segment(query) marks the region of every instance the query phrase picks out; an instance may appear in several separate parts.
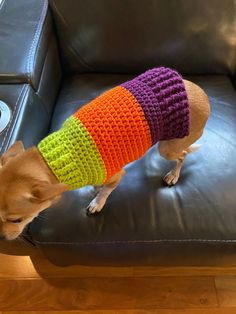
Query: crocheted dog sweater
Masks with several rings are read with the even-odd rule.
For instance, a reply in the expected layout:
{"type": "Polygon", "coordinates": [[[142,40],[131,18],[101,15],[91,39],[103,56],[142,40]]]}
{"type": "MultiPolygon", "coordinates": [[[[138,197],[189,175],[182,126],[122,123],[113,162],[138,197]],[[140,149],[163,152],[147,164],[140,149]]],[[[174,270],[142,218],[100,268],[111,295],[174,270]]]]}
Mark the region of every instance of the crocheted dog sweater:
{"type": "Polygon", "coordinates": [[[67,119],[59,130],[49,135],[39,143],[38,148],[43,157],[59,181],[68,185],[72,190],[86,185],[101,185],[122,169],[126,164],[139,158],[154,144],[160,140],[167,140],[184,137],[189,134],[190,121],[188,100],[182,77],[175,71],[168,68],[161,67],[149,70],[135,78],[107,91],[80,109],[73,115],[67,119]]]}

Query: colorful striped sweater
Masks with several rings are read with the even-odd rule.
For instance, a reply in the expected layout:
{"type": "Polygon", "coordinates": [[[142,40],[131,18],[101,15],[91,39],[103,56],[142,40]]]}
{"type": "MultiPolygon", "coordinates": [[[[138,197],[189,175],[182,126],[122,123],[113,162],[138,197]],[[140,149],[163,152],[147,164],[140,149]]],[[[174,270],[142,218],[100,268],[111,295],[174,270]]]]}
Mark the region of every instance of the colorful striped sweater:
{"type": "Polygon", "coordinates": [[[39,143],[38,148],[43,157],[59,181],[68,185],[72,190],[86,185],[101,185],[118,172],[128,163],[140,158],[151,146],[161,140],[166,140],[183,137],[189,135],[189,106],[187,96],[182,77],[175,71],[164,67],[160,67],[147,71],[135,78],[107,91],[80,109],[73,115],[67,119],[59,130],[49,135],[39,143]]]}

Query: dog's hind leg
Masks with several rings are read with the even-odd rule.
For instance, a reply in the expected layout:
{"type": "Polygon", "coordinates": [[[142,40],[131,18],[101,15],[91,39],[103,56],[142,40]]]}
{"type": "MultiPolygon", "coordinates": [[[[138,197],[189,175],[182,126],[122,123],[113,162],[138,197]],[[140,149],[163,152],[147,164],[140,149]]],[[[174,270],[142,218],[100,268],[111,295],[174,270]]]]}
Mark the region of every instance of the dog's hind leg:
{"type": "MultiPolygon", "coordinates": [[[[187,154],[196,151],[199,147],[199,145],[193,145],[191,146],[185,150],[182,151],[178,158],[173,159],[176,160],[176,164],[174,168],[165,175],[163,179],[166,184],[170,186],[175,185],[177,182],[179,178],[180,174],[185,158],[187,154]]],[[[168,159],[172,158],[171,157],[169,154],[168,159]]],[[[165,157],[164,155],[163,157],[165,157]]]]}
{"type": "Polygon", "coordinates": [[[176,160],[176,167],[172,170],[164,177],[164,181],[169,185],[174,185],[178,181],[181,169],[183,165],[184,160],[187,154],[196,151],[199,146],[193,144],[202,136],[204,128],[210,113],[210,107],[208,98],[204,91],[200,87],[193,83],[188,81],[184,80],[186,90],[188,97],[190,112],[190,130],[189,135],[183,138],[180,138],[169,140],[160,141],[158,144],[158,148],[161,156],[168,160],[176,160]]]}
{"type": "Polygon", "coordinates": [[[191,145],[194,143],[201,137],[203,130],[194,133],[190,133],[187,137],[180,139],[176,139],[165,141],[160,141],[158,144],[158,148],[160,155],[164,158],[168,160],[175,160],[176,164],[175,168],[170,171],[164,178],[164,180],[167,184],[171,186],[176,184],[179,178],[181,169],[183,165],[184,160],[187,154],[191,153],[195,151],[199,148],[199,145],[193,144],[195,145],[191,145]]]}

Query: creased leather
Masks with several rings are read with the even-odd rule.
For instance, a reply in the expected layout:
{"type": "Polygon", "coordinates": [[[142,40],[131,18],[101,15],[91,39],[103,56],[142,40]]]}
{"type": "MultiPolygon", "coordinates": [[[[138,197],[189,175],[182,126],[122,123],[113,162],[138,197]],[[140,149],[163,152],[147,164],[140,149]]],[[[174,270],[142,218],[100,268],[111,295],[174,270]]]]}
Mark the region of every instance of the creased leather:
{"type": "Polygon", "coordinates": [[[38,143],[38,141],[44,137],[47,133],[49,129],[50,121],[50,116],[46,110],[42,102],[32,89],[30,85],[26,84],[10,84],[8,85],[0,84],[0,96],[1,100],[5,102],[9,107],[11,111],[11,118],[9,124],[6,128],[0,135],[0,155],[12,144],[17,140],[23,140],[25,147],[29,147],[38,143]]]}
{"type": "MultiPolygon", "coordinates": [[[[163,185],[162,176],[173,167],[173,163],[163,160],[154,147],[141,159],[127,166],[127,173],[116,190],[111,194],[105,207],[99,215],[88,217],[85,208],[95,195],[94,190],[89,186],[78,190],[65,193],[59,203],[48,209],[32,222],[25,231],[24,237],[36,245],[54,264],[66,266],[79,263],[89,265],[215,265],[230,266],[235,265],[236,239],[236,213],[235,209],[236,171],[235,163],[236,147],[236,93],[227,74],[235,72],[236,53],[235,44],[235,0],[194,1],[130,0],[125,1],[61,0],[51,0],[50,4],[58,34],[53,34],[47,14],[43,25],[39,22],[45,0],[23,0],[19,1],[4,1],[0,13],[0,32],[6,47],[0,46],[0,98],[9,104],[13,114],[9,127],[0,136],[1,152],[16,139],[23,139],[27,147],[36,143],[49,132],[57,130],[65,119],[83,105],[104,91],[133,77],[130,73],[135,74],[153,66],[163,65],[175,68],[184,74],[196,74],[186,77],[204,88],[210,98],[212,113],[200,142],[202,146],[199,151],[187,157],[180,180],[175,187],[169,188],[163,185]],[[58,39],[64,72],[64,78],[57,101],[54,100],[60,83],[60,67],[55,47],[51,35],[58,39]],[[25,37],[15,41],[13,33],[17,27],[22,30],[25,37]],[[29,7],[18,16],[15,10],[22,5],[29,7]],[[13,22],[4,23],[6,10],[13,22]],[[30,14],[33,20],[29,21],[25,15],[30,14]],[[12,56],[7,62],[3,62],[8,55],[12,56]],[[33,36],[38,28],[37,37],[33,36]],[[54,104],[56,108],[51,116],[54,104]]],[[[0,250],[5,253],[24,254],[26,247],[16,246],[1,241],[0,250]]]]}
{"type": "MultiPolygon", "coordinates": [[[[58,204],[47,210],[31,224],[30,233],[33,240],[52,262],[62,265],[68,265],[80,263],[94,265],[165,265],[229,265],[235,263],[236,233],[235,225],[236,217],[235,205],[236,175],[236,168],[232,157],[236,155],[236,94],[230,80],[227,76],[208,75],[187,77],[204,88],[210,98],[212,113],[206,127],[204,135],[199,142],[202,146],[199,151],[188,156],[183,168],[181,178],[175,187],[170,188],[163,185],[162,176],[173,167],[173,163],[162,159],[158,154],[155,146],[141,159],[126,166],[127,173],[123,178],[117,189],[111,194],[105,207],[101,213],[90,217],[86,216],[86,207],[95,194],[91,186],[65,193],[61,200],[58,204]]],[[[58,129],[63,120],[85,103],[105,90],[122,82],[132,77],[127,75],[83,74],[67,78],[63,85],[52,120],[51,131],[58,129]]]]}
{"type": "Polygon", "coordinates": [[[29,83],[36,90],[37,90],[40,78],[42,67],[48,47],[50,34],[52,31],[52,24],[50,14],[48,10],[48,4],[47,0],[31,0],[11,1],[12,0],[3,2],[0,12],[0,83],[29,83]]]}
{"type": "Polygon", "coordinates": [[[119,1],[115,0],[101,0],[97,1],[91,0],[49,0],[53,13],[63,59],[64,70],[71,73],[86,72],[125,73],[137,73],[156,66],[168,66],[186,74],[211,74],[216,73],[220,74],[231,73],[235,71],[236,54],[235,43],[236,30],[235,25],[235,16],[236,4],[234,0],[213,0],[207,1],[201,0],[175,1],[153,0],[138,1],[134,0],[119,1]]]}

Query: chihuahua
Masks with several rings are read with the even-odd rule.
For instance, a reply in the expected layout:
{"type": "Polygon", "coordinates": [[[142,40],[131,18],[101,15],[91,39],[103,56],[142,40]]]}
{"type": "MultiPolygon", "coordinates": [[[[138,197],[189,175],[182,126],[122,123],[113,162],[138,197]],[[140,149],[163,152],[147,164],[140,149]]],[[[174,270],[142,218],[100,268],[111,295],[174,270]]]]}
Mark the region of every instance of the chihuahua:
{"type": "MultiPolygon", "coordinates": [[[[57,177],[48,165],[37,147],[32,147],[25,150],[21,141],[16,141],[0,158],[0,219],[2,224],[2,228],[1,232],[5,239],[10,240],[17,238],[21,233],[26,225],[32,221],[38,214],[58,200],[62,194],[71,188],[67,184],[59,182],[57,177]]],[[[165,175],[164,180],[170,186],[176,184],[179,178],[181,169],[186,155],[197,150],[198,145],[191,145],[202,136],[204,128],[210,113],[210,108],[208,98],[204,91],[197,85],[187,80],[183,80],[184,85],[188,101],[190,126],[188,135],[182,138],[178,138],[167,140],[160,140],[158,143],[158,149],[161,156],[168,160],[175,160],[176,164],[174,168],[165,175]]],[[[125,173],[123,168],[106,181],[101,187],[96,197],[92,200],[87,209],[89,213],[96,213],[101,211],[108,197],[117,186],[125,173]]]]}

